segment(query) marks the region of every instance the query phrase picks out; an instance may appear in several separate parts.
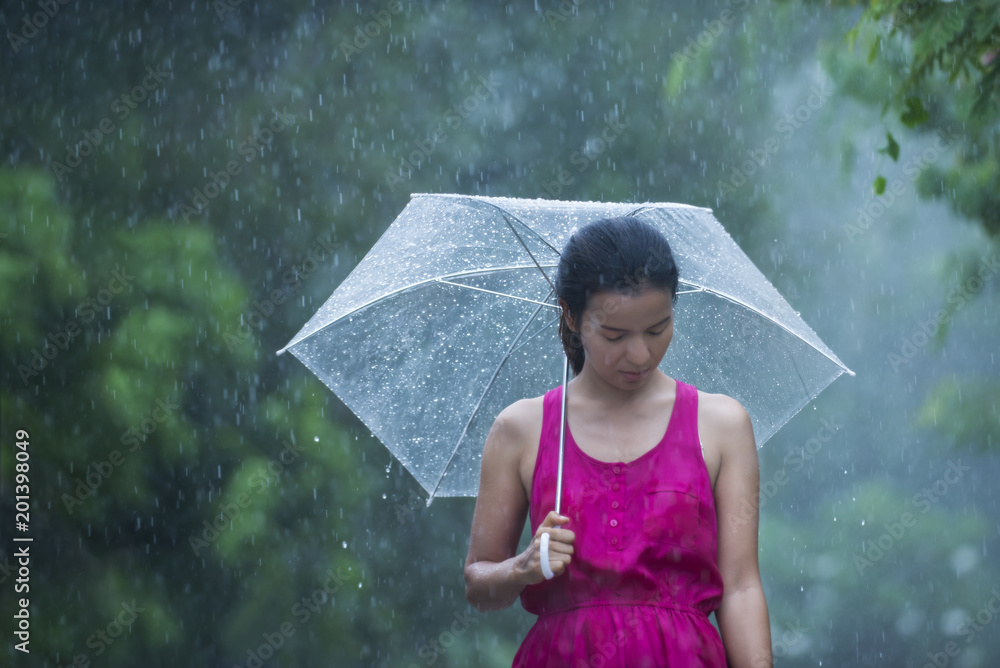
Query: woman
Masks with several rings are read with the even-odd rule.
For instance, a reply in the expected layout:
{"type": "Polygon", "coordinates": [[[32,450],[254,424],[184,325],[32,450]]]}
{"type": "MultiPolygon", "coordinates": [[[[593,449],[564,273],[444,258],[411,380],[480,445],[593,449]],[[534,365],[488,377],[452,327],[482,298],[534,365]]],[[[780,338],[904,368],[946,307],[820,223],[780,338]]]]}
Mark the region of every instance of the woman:
{"type": "Polygon", "coordinates": [[[554,512],[562,385],[539,397],[517,401],[497,416],[485,444],[465,575],[467,600],[480,610],[504,609],[520,596],[524,609],[539,616],[515,656],[514,666],[641,666],[758,668],[772,665],[767,610],[759,573],[757,551],[759,470],[751,422],[744,408],[731,397],[703,393],[657,369],[672,339],[678,274],[667,240],[653,227],[632,217],[600,220],[576,231],[563,250],[555,284],[561,309],[560,338],[575,375],[568,384],[561,516],[554,512]],[[554,577],[545,580],[540,560],[540,535],[550,533],[549,564],[554,577]],[[524,552],[516,550],[528,511],[534,536],[524,552]],[[714,610],[721,637],[707,617],[714,610]]]}

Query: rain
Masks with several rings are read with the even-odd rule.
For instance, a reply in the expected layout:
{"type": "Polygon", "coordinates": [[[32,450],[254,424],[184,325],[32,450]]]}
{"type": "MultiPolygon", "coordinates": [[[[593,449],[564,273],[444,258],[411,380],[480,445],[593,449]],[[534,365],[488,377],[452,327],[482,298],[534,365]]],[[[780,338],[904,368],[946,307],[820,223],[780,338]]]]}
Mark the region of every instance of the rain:
{"type": "MultiPolygon", "coordinates": [[[[19,0],[0,8],[0,144],[0,284],[4,365],[0,435],[0,590],[6,613],[4,666],[508,666],[537,618],[518,602],[485,612],[467,600],[465,570],[484,443],[500,410],[560,385],[564,366],[550,281],[569,234],[596,215],[632,213],[662,227],[680,259],[674,337],[660,370],[705,391],[737,396],[754,421],[759,472],[757,500],[717,519],[718,531],[758,519],[759,565],[772,646],[765,654],[729,658],[732,666],[1000,666],[1000,510],[992,481],[1000,476],[1000,76],[1000,12],[990,0],[893,2],[718,0],[700,3],[402,1],[107,3],[19,0]],[[747,326],[741,318],[748,304],[766,323],[747,326]],[[394,220],[417,230],[397,235],[394,220]]],[[[582,664],[627,666],[628,643],[582,664]]],[[[517,552],[533,539],[526,520],[517,552]]]]}

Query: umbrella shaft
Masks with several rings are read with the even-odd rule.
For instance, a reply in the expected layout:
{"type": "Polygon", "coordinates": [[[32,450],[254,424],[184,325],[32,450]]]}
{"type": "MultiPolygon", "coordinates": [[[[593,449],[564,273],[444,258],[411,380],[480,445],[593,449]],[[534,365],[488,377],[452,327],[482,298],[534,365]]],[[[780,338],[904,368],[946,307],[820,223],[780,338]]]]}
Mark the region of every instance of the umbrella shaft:
{"type": "Polygon", "coordinates": [[[567,422],[566,415],[568,372],[569,364],[568,355],[564,361],[564,372],[561,408],[560,436],[558,460],[557,481],[555,508],[556,514],[560,513],[564,447],[566,426],[567,422]]]}

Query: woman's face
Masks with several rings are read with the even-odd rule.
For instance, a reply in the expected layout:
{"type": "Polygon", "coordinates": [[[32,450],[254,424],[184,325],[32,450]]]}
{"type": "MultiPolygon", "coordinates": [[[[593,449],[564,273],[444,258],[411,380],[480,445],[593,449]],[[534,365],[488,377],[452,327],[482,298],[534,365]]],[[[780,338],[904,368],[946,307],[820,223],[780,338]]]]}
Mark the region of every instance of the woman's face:
{"type": "Polygon", "coordinates": [[[673,303],[670,295],[664,290],[646,287],[640,293],[629,295],[613,291],[603,291],[592,295],[579,323],[570,320],[571,329],[580,333],[585,353],[585,366],[591,366],[594,373],[614,387],[627,390],[640,388],[649,376],[650,372],[657,368],[666,352],[673,336],[673,303]]]}

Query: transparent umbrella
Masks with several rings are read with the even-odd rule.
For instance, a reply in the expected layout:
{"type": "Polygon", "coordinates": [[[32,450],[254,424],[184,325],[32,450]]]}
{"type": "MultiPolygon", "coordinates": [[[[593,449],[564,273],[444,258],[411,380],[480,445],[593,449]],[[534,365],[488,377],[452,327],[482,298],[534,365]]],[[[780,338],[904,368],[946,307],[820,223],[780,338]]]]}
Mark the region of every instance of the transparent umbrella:
{"type": "Polygon", "coordinates": [[[565,358],[557,332],[560,313],[552,288],[560,251],[576,228],[605,217],[633,215],[659,228],[670,243],[681,275],[673,341],[660,367],[663,372],[707,391],[728,394],[741,402],[751,417],[758,447],[840,374],[850,371],[786,302],[706,209],[680,204],[623,204],[417,194],[340,286],[279,354],[289,351],[330,387],[391,451],[429,494],[428,503],[436,496],[475,496],[478,492],[481,453],[492,422],[504,407],[522,398],[540,395],[565,380],[565,358]]]}

